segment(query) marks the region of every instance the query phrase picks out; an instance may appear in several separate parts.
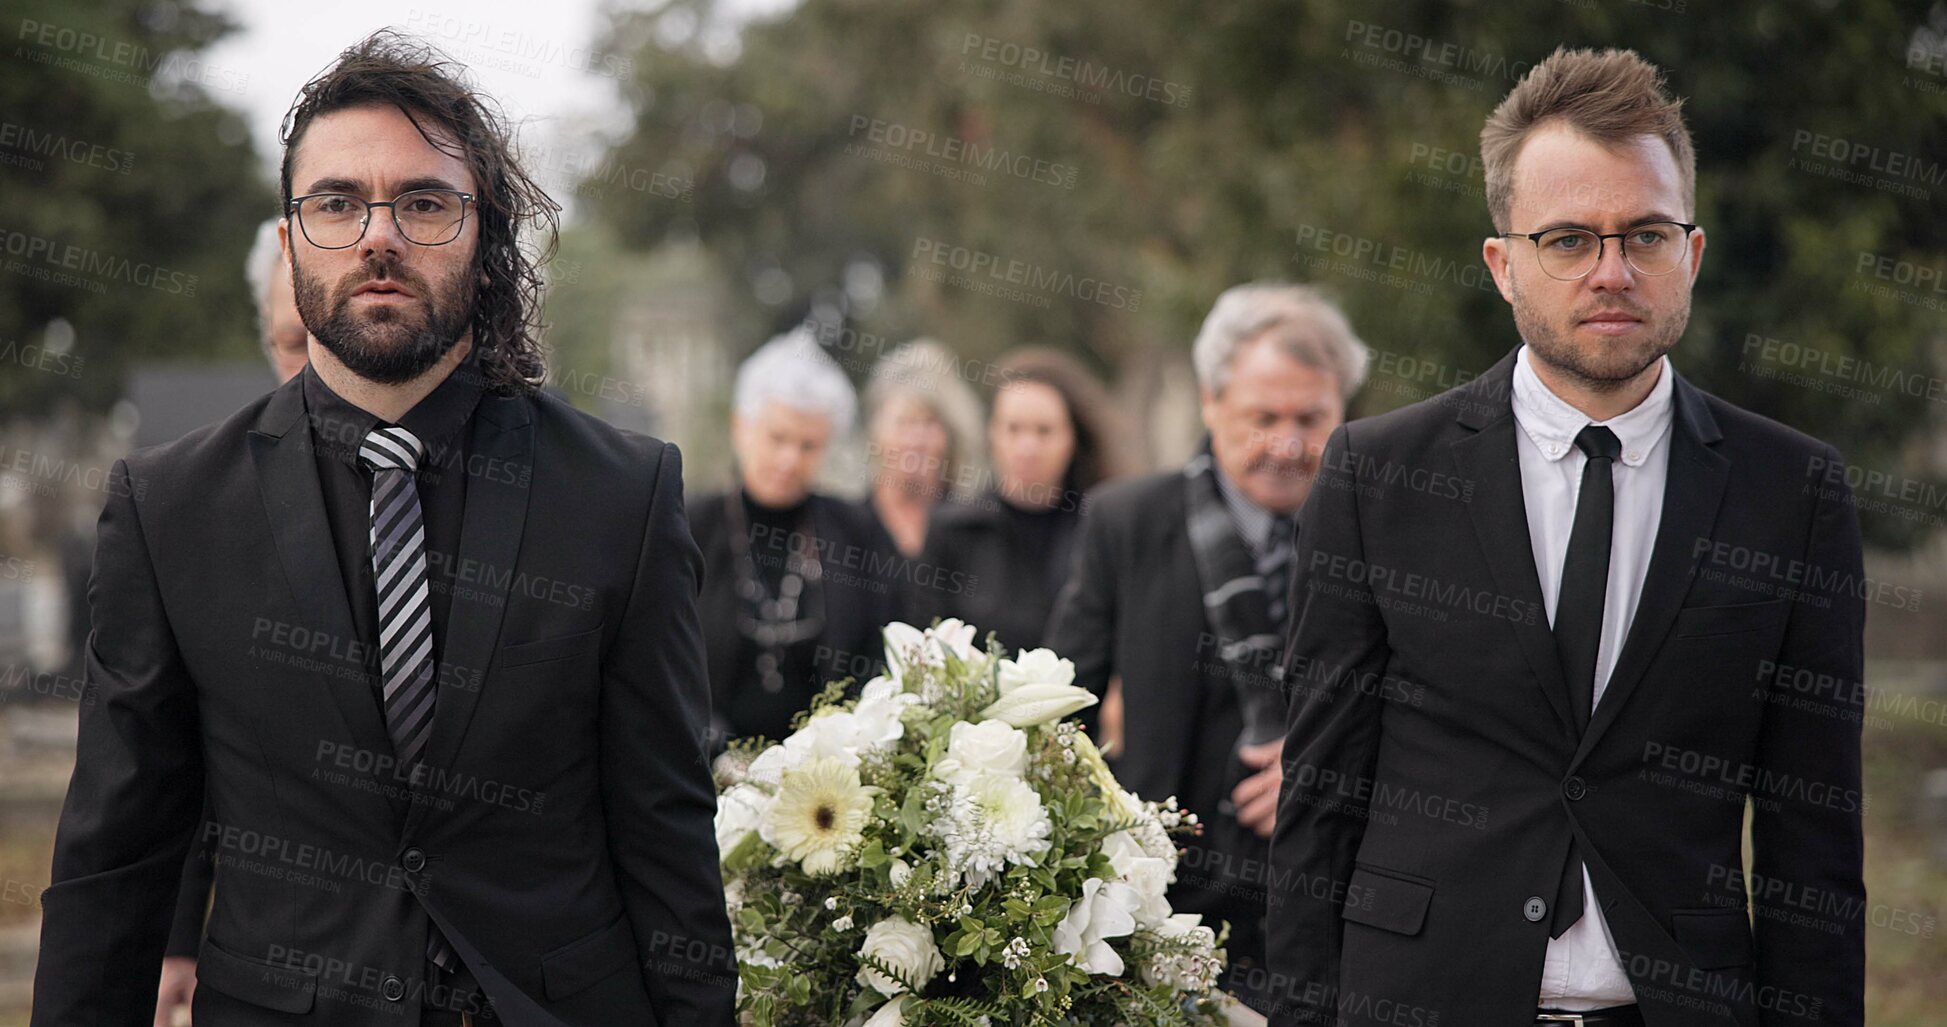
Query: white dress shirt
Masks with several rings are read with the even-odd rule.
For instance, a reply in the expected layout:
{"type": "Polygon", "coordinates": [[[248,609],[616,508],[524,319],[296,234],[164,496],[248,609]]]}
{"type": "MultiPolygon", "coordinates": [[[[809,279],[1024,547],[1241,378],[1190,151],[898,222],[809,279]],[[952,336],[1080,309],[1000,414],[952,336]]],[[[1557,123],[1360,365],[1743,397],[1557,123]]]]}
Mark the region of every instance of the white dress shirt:
{"type": "MultiPolygon", "coordinates": [[[[1548,389],[1533,369],[1528,346],[1519,350],[1512,380],[1512,406],[1519,429],[1516,438],[1527,519],[1541,594],[1552,626],[1586,457],[1573,440],[1591,422],[1609,428],[1621,442],[1621,455],[1612,468],[1615,500],[1610,565],[1594,679],[1593,709],[1598,707],[1635,613],[1659,524],[1667,476],[1672,418],[1673,372],[1666,357],[1651,393],[1633,409],[1607,421],[1595,422],[1548,389]]],[[[1583,871],[1584,916],[1548,946],[1538,996],[1543,1007],[1583,1011],[1636,1002],[1585,867],[1583,871]]]]}

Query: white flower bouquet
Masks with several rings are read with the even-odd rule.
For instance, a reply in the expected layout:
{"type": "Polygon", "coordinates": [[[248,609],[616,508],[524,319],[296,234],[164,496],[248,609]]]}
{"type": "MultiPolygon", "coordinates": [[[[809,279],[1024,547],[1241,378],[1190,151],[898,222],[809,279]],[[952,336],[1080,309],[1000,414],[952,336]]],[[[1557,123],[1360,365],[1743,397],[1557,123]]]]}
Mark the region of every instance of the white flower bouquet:
{"type": "Polygon", "coordinates": [[[1146,803],[1120,788],[1085,732],[1063,718],[1097,701],[1073,683],[1073,665],[1044,648],[1005,659],[996,642],[977,648],[974,627],[949,620],[924,630],[897,623],[884,629],[888,673],[865,684],[854,701],[832,685],[780,744],[742,743],[728,755],[716,826],[740,967],[739,1013],[754,1027],[1061,1024],[1181,1025],[1222,1023],[1220,938],[1194,914],[1175,914],[1165,897],[1178,857],[1170,832],[1194,830],[1196,818],[1167,803],[1146,803]]]}

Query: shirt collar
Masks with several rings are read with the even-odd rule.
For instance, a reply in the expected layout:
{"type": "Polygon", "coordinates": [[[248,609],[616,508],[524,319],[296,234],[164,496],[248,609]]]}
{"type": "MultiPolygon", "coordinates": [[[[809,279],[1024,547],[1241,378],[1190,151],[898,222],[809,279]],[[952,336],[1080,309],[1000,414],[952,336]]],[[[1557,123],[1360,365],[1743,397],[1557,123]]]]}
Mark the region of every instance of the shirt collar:
{"type": "Polygon", "coordinates": [[[1512,381],[1512,404],[1516,420],[1543,456],[1552,462],[1563,458],[1576,448],[1573,441],[1583,428],[1594,423],[1613,430],[1622,444],[1621,463],[1632,468],[1643,464],[1667,434],[1673,419],[1673,369],[1667,357],[1661,357],[1662,367],[1650,394],[1633,409],[1605,421],[1594,421],[1550,390],[1533,369],[1529,347],[1522,344],[1518,353],[1512,381]]]}
{"type": "MultiPolygon", "coordinates": [[[[428,394],[403,415],[397,423],[419,438],[426,448],[428,464],[445,464],[444,456],[461,427],[467,422],[485,390],[476,347],[428,394]]],[[[383,423],[378,417],[338,395],[318,374],[309,362],[301,372],[303,394],[318,449],[326,455],[352,463],[367,435],[383,423]]]]}
{"type": "Polygon", "coordinates": [[[1212,468],[1220,494],[1240,535],[1254,553],[1262,553],[1268,543],[1276,522],[1277,515],[1246,497],[1230,480],[1217,464],[1212,456],[1212,468]]]}

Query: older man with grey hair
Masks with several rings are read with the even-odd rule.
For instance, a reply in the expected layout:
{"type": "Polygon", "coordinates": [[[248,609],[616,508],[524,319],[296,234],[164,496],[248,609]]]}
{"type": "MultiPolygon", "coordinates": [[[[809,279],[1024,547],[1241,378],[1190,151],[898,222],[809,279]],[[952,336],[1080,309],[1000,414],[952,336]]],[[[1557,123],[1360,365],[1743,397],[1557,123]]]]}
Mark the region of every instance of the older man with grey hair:
{"type": "Polygon", "coordinates": [[[862,682],[878,671],[879,630],[894,615],[898,560],[891,539],[863,507],[813,490],[827,450],[850,431],[856,415],[855,389],[808,328],[800,328],[768,342],[744,362],[733,385],[731,435],[735,464],[732,488],[699,501],[691,512],[691,528],[704,558],[704,579],[699,602],[713,697],[713,731],[717,748],[733,737],[783,738],[795,713],[807,707],[826,682],[850,676],[862,682]]]}
{"type": "Polygon", "coordinates": [[[1070,581],[1062,592],[1050,628],[1051,648],[1074,662],[1077,682],[1104,696],[1099,730],[1120,780],[1139,795],[1174,796],[1204,824],[1201,834],[1186,844],[1170,896],[1175,908],[1231,923],[1226,988],[1261,1011],[1268,1005],[1264,955],[1268,843],[1277,807],[1285,699],[1272,672],[1283,636],[1297,512],[1308,496],[1325,440],[1344,420],[1347,404],[1364,380],[1369,355],[1336,305],[1308,286],[1251,282],[1220,295],[1192,347],[1208,443],[1181,469],[1103,486],[1089,497],[1070,581]]]}
{"type": "Polygon", "coordinates": [[[256,304],[260,343],[264,353],[280,383],[287,381],[301,371],[308,361],[308,333],[297,308],[290,267],[280,248],[277,231],[282,219],[272,217],[261,225],[246,261],[245,276],[256,304]]]}

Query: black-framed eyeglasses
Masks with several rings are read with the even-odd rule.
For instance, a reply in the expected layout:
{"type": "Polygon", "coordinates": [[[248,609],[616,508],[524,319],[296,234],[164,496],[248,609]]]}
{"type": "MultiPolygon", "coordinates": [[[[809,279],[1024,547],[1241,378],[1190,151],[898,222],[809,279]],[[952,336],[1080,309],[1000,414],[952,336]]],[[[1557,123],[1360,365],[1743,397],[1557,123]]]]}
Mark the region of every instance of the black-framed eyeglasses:
{"type": "Polygon", "coordinates": [[[1503,238],[1525,238],[1535,243],[1541,269],[1552,278],[1572,282],[1588,275],[1600,264],[1606,239],[1617,238],[1625,262],[1637,273],[1654,277],[1667,274],[1679,267],[1688,248],[1685,244],[1689,234],[1697,229],[1698,225],[1667,221],[1659,221],[1636,225],[1621,233],[1601,234],[1579,228],[1558,228],[1536,233],[1499,233],[1503,238]]]}
{"type": "Polygon", "coordinates": [[[452,189],[430,188],[401,193],[390,201],[368,201],[355,195],[330,192],[293,197],[287,207],[287,214],[295,215],[304,236],[312,245],[322,249],[343,249],[357,244],[366,232],[373,208],[388,208],[401,236],[414,244],[428,246],[444,245],[458,238],[466,220],[469,204],[475,200],[475,194],[452,189]]]}

